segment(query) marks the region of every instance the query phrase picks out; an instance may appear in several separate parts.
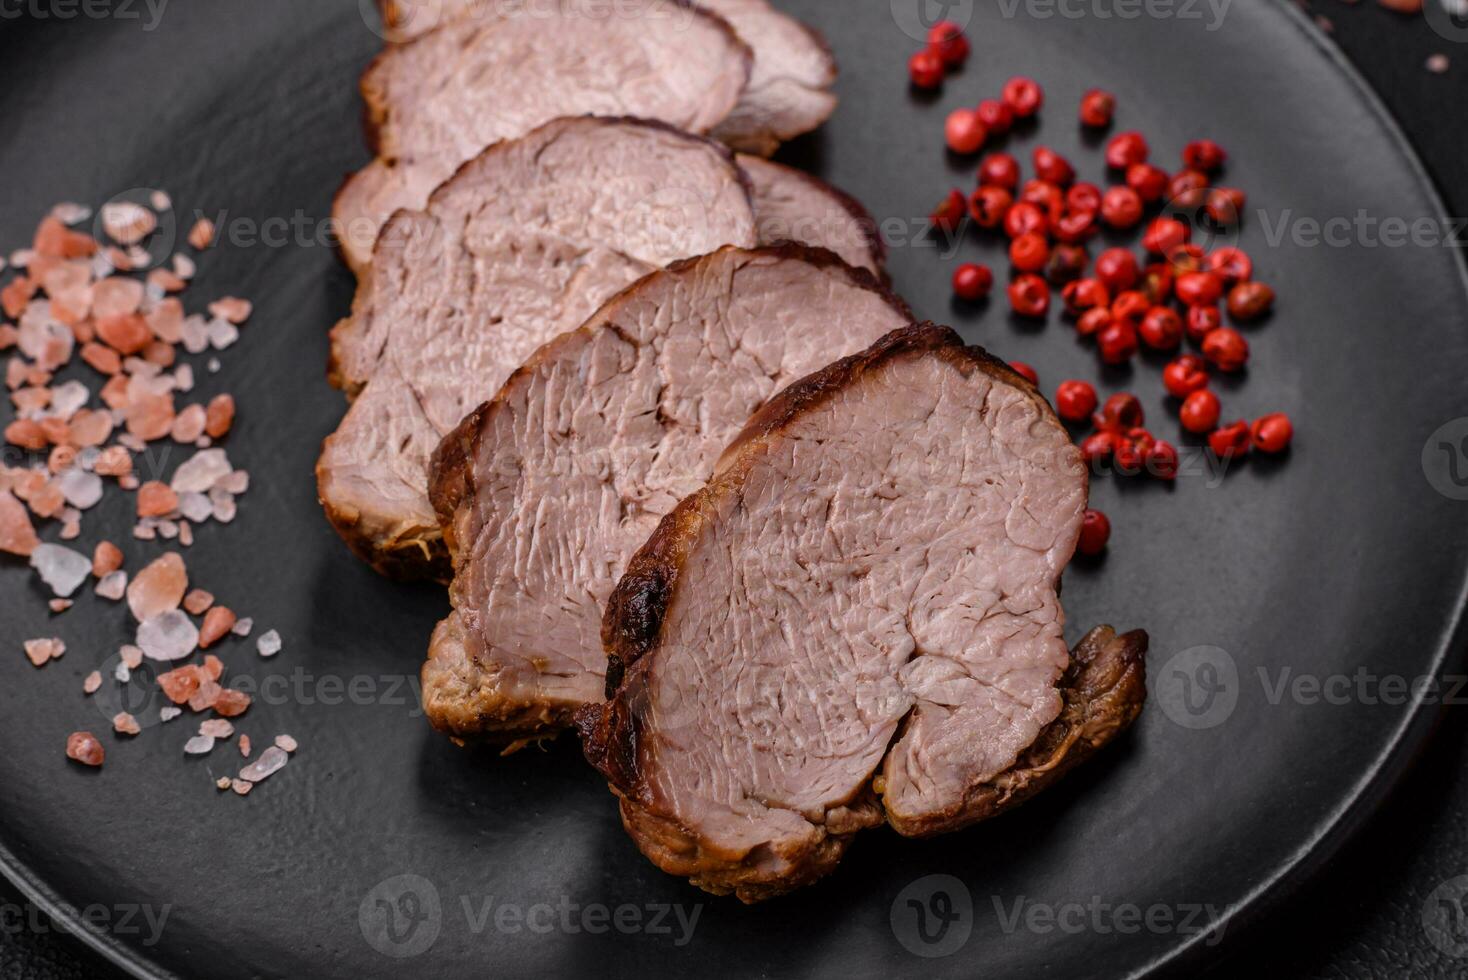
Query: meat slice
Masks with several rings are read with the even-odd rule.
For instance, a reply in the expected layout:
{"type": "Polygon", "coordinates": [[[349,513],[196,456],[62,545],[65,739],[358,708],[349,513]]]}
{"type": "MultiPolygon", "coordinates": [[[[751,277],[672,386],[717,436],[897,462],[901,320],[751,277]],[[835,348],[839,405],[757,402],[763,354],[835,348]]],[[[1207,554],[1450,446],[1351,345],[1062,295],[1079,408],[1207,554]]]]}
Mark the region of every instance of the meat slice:
{"type": "Polygon", "coordinates": [[[396,214],[379,243],[371,271],[360,284],[351,315],[333,330],[331,377],[357,399],[336,433],[326,441],[317,470],[319,495],[333,524],[358,554],[385,573],[401,577],[444,576],[448,569],[440,532],[427,492],[427,461],[440,440],[547,340],[584,322],[604,301],[646,274],[682,257],[710,252],[726,244],[756,245],[754,218],[743,177],[726,148],[648,121],[579,118],[554,121],[524,138],[490,148],[436,192],[426,211],[396,214]]]}
{"type": "Polygon", "coordinates": [[[454,558],[453,614],[436,632],[423,673],[423,703],[433,725],[458,739],[484,738],[511,743],[554,733],[570,724],[575,709],[603,699],[607,658],[600,641],[602,609],[628,559],[678,501],[705,483],[721,450],[770,396],[809,371],[912,322],[907,308],[864,271],[851,268],[830,252],[790,244],[750,251],[728,248],[651,275],[611,301],[578,330],[552,340],[444,441],[435,457],[431,493],[454,558]]]}
{"type": "Polygon", "coordinates": [[[837,79],[837,64],[824,38],[816,30],[776,10],[768,0],[698,0],[699,5],[725,18],[756,54],[746,90],[729,116],[714,128],[713,135],[739,150],[763,156],[772,155],[782,142],[816,129],[834,113],[838,100],[831,90],[837,79]]]}
{"type": "Polygon", "coordinates": [[[788,240],[822,247],[834,252],[849,264],[882,275],[887,252],[873,218],[856,199],[814,176],[799,170],[750,155],[740,155],[737,161],[750,180],[760,239],[766,245],[788,240]]]}
{"type": "MultiPolygon", "coordinates": [[[[736,148],[764,156],[773,153],[782,142],[818,128],[833,112],[838,101],[831,91],[838,69],[828,46],[818,32],[776,9],[768,0],[700,0],[697,5],[726,19],[755,54],[748,86],[730,116],[717,127],[714,134],[736,148]]],[[[383,17],[390,41],[405,41],[418,37],[448,21],[461,18],[484,23],[497,18],[506,5],[499,0],[382,0],[383,17]]]]}
{"type": "Polygon", "coordinates": [[[653,862],[707,890],[755,902],[808,883],[831,871],[857,831],[885,821],[907,836],[955,830],[1016,804],[1110,740],[1134,719],[1144,699],[1145,634],[1099,630],[1068,655],[1057,589],[1074,550],[1087,497],[1087,471],[1066,432],[1031,384],[945,327],[906,328],[790,387],[762,409],[723,455],[709,484],[677,506],[633,559],[609,601],[602,632],[609,655],[609,702],[578,713],[586,753],[618,794],[625,827],[653,862]]]}
{"type": "Polygon", "coordinates": [[[437,186],[493,142],[520,137],[552,119],[578,115],[637,116],[662,121],[694,134],[708,133],[731,112],[750,78],[752,55],[725,21],[677,0],[644,0],[631,6],[595,0],[546,0],[534,3],[493,3],[493,15],[452,19],[408,43],[388,46],[363,76],[361,85],[371,135],[379,158],[347,182],[336,200],[335,215],[346,261],[359,272],[370,260],[377,232],[397,209],[421,209],[437,186]]]}

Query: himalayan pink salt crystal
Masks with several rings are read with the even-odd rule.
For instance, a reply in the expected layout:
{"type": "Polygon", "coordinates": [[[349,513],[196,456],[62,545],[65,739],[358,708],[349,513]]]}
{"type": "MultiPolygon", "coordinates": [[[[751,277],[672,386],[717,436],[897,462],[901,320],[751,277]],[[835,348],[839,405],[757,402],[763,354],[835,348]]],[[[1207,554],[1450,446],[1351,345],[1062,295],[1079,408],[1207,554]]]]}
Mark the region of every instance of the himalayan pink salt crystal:
{"type": "Polygon", "coordinates": [[[209,654],[204,658],[204,662],[200,669],[207,678],[213,680],[218,681],[222,675],[223,671],[223,664],[221,660],[213,654],[209,654]]]}
{"type": "Polygon", "coordinates": [[[201,649],[207,649],[229,634],[235,623],[237,618],[231,610],[223,606],[216,606],[208,610],[201,627],[199,645],[201,649]]]}
{"type": "Polygon", "coordinates": [[[198,735],[188,740],[184,747],[184,752],[189,755],[201,755],[208,754],[214,748],[215,738],[205,735],[198,735]]]}
{"type": "Polygon", "coordinates": [[[25,506],[6,488],[0,491],[0,551],[28,558],[34,553],[40,542],[25,506]]]}
{"type": "Polygon", "coordinates": [[[144,314],[150,332],[159,340],[167,344],[176,344],[181,341],[185,316],[182,303],[176,297],[161,300],[156,307],[144,314]]]}
{"type": "Polygon", "coordinates": [[[61,546],[49,544],[40,544],[35,547],[30,556],[30,564],[58,598],[70,598],[91,574],[91,562],[83,555],[61,546]]]}
{"type": "Polygon", "coordinates": [[[205,430],[208,436],[214,439],[219,439],[227,435],[232,426],[236,409],[233,397],[227,394],[220,394],[211,399],[207,407],[207,422],[205,430]]]}
{"type": "Polygon", "coordinates": [[[167,192],[160,190],[154,190],[150,195],[150,203],[154,210],[161,212],[166,212],[172,210],[172,201],[170,196],[167,192]]]}
{"type": "Polygon", "coordinates": [[[137,514],[140,518],[163,517],[178,510],[179,504],[179,497],[168,485],[155,481],[142,484],[138,492],[136,503],[137,514]]]}
{"type": "Polygon", "coordinates": [[[124,555],[113,543],[104,540],[98,544],[94,550],[92,572],[95,577],[101,578],[123,567],[124,555]]]}
{"type": "Polygon", "coordinates": [[[103,765],[105,757],[105,751],[101,743],[91,732],[73,732],[68,738],[66,748],[66,754],[68,758],[86,766],[99,767],[103,765]]]}
{"type": "Polygon", "coordinates": [[[137,280],[125,277],[113,277],[102,280],[93,287],[92,306],[93,314],[98,320],[129,316],[138,312],[146,293],[143,284],[137,280]]]}
{"type": "Polygon", "coordinates": [[[221,686],[213,680],[206,677],[200,680],[199,688],[189,700],[188,705],[191,711],[197,713],[213,708],[223,690],[221,686]]]}
{"type": "Polygon", "coordinates": [[[1451,63],[1448,55],[1441,53],[1435,53],[1428,58],[1425,64],[1427,71],[1434,74],[1443,74],[1447,72],[1451,66],[1451,63]]]}
{"type": "Polygon", "coordinates": [[[272,629],[260,637],[257,641],[257,649],[261,658],[268,658],[273,657],[281,651],[283,644],[278,631],[272,629]]]}
{"type": "Polygon", "coordinates": [[[218,481],[214,490],[236,496],[244,494],[248,490],[250,482],[249,473],[243,470],[235,470],[218,481]]]}
{"type": "Polygon", "coordinates": [[[252,303],[247,300],[234,297],[225,297],[209,304],[208,309],[210,315],[236,325],[242,323],[249,318],[253,309],[252,303]]]}
{"type": "Polygon", "coordinates": [[[173,272],[180,278],[186,281],[192,279],[197,271],[197,265],[193,259],[181,253],[175,253],[171,259],[173,272]]]}
{"type": "Polygon", "coordinates": [[[98,447],[105,443],[112,433],[114,425],[109,412],[83,410],[76,413],[70,420],[70,434],[72,443],[80,447],[98,447]]]}
{"type": "Polygon", "coordinates": [[[252,700],[249,695],[239,691],[228,689],[223,689],[215,700],[212,706],[217,713],[225,717],[235,717],[244,713],[250,707],[252,700]]]}
{"type": "Polygon", "coordinates": [[[201,251],[207,249],[213,244],[216,230],[215,223],[205,217],[200,217],[191,229],[188,235],[188,242],[195,249],[201,251]]]}
{"type": "Polygon", "coordinates": [[[204,433],[207,422],[206,410],[203,406],[196,404],[188,406],[175,417],[170,436],[174,441],[185,444],[192,444],[204,433]]]}
{"type": "Polygon", "coordinates": [[[242,769],[240,773],[240,778],[252,783],[257,783],[262,781],[285,767],[289,759],[287,752],[276,745],[265,749],[256,761],[242,769]]]}
{"type": "Polygon", "coordinates": [[[121,647],[119,653],[122,663],[131,669],[135,669],[139,667],[144,659],[144,655],[142,650],[136,646],[128,644],[121,647]]]}
{"type": "Polygon", "coordinates": [[[85,405],[90,397],[90,390],[79,381],[68,381],[51,389],[51,414],[69,420],[85,405]]]}
{"type": "Polygon", "coordinates": [[[140,734],[141,728],[135,717],[128,712],[119,712],[112,720],[114,729],[118,734],[132,736],[140,734]]]}
{"type": "Polygon", "coordinates": [[[241,779],[234,779],[231,783],[232,790],[239,796],[246,796],[251,792],[253,785],[251,782],[241,779]]]}
{"type": "Polygon", "coordinates": [[[152,395],[141,395],[131,400],[125,411],[125,424],[129,433],[146,442],[155,441],[168,435],[172,427],[174,416],[173,396],[169,394],[154,394],[152,395]]]}
{"type": "Polygon", "coordinates": [[[243,637],[248,637],[253,630],[254,622],[252,617],[246,617],[238,620],[232,630],[233,635],[243,637]]]}
{"type": "Polygon", "coordinates": [[[132,458],[126,448],[121,446],[111,446],[104,449],[98,457],[93,471],[103,476],[121,477],[132,473],[132,458]]]}
{"type": "Polygon", "coordinates": [[[192,665],[188,665],[159,675],[157,679],[160,687],[168,698],[176,705],[188,703],[198,689],[202,680],[199,667],[192,665]]]}
{"type": "Polygon", "coordinates": [[[103,493],[102,479],[96,474],[73,468],[61,474],[57,479],[57,486],[69,506],[85,511],[93,507],[101,500],[103,493]]]}
{"type": "Polygon", "coordinates": [[[66,599],[51,599],[48,603],[49,608],[53,614],[60,614],[69,610],[74,604],[72,600],[66,599]]]}
{"type": "Polygon", "coordinates": [[[199,733],[217,739],[228,739],[235,733],[234,725],[226,719],[210,719],[201,723],[199,733]]]}
{"type": "Polygon", "coordinates": [[[30,498],[29,505],[33,514],[44,519],[54,518],[59,516],[66,506],[65,496],[53,481],[47,484],[30,498]]]}
{"type": "Polygon", "coordinates": [[[160,722],[165,723],[172,721],[182,714],[182,710],[175,706],[169,706],[161,707],[159,713],[160,722]]]}
{"type": "Polygon", "coordinates": [[[209,344],[216,350],[225,350],[238,341],[239,337],[239,329],[233,324],[223,319],[212,319],[207,325],[207,333],[209,344]]]}
{"type": "Polygon", "coordinates": [[[64,653],[66,648],[64,642],[57,638],[48,639],[32,639],[24,642],[25,655],[36,668],[42,667],[52,659],[59,659],[64,653]]]}
{"type": "Polygon", "coordinates": [[[207,449],[199,452],[179,466],[169,484],[176,493],[206,493],[222,478],[228,475],[232,469],[224,449],[207,449]]]}
{"type": "Polygon", "coordinates": [[[240,751],[242,756],[248,759],[251,754],[252,744],[248,735],[241,735],[239,742],[240,751]]]}
{"type": "Polygon", "coordinates": [[[198,523],[207,522],[213,515],[213,505],[206,494],[193,492],[179,494],[179,511],[185,519],[198,523]]]}
{"type": "Polygon", "coordinates": [[[190,656],[198,648],[199,632],[187,615],[175,608],[143,621],[138,628],[136,644],[148,658],[156,661],[169,662],[180,660],[190,656]]]}
{"type": "Polygon", "coordinates": [[[297,751],[298,747],[297,741],[290,735],[283,734],[276,737],[274,744],[288,753],[293,753],[297,751]]]}
{"type": "Polygon", "coordinates": [[[231,778],[227,777],[219,777],[215,782],[216,788],[221,791],[226,791],[230,789],[232,784],[231,778]]]}
{"type": "Polygon", "coordinates": [[[197,616],[203,615],[213,604],[215,600],[214,596],[210,593],[201,589],[193,589],[185,597],[183,603],[185,609],[191,614],[197,616]]]}
{"type": "Polygon", "coordinates": [[[187,590],[188,580],[186,569],[182,557],[174,552],[169,552],[152,562],[135,576],[127,591],[128,603],[136,619],[140,622],[152,619],[164,613],[178,609],[187,590]]]}
{"type": "Polygon", "coordinates": [[[61,539],[67,541],[75,540],[80,536],[81,530],[80,521],[76,516],[64,515],[63,520],[63,525],[60,534],[61,539]]]}
{"type": "Polygon", "coordinates": [[[142,241],[157,228],[157,216],[145,206],[128,202],[110,202],[103,206],[101,213],[103,230],[109,238],[121,245],[132,246],[142,241]]]}
{"type": "Polygon", "coordinates": [[[131,669],[124,663],[120,663],[115,667],[114,674],[115,680],[120,684],[127,684],[131,679],[131,669]]]}
{"type": "Polygon", "coordinates": [[[98,597],[111,601],[120,601],[126,593],[128,578],[126,571],[118,570],[107,574],[99,581],[94,590],[98,597]]]}
{"type": "Polygon", "coordinates": [[[179,541],[182,546],[187,547],[192,546],[193,542],[193,535],[192,528],[188,521],[181,521],[179,524],[179,541]]]}
{"type": "Polygon", "coordinates": [[[88,674],[84,680],[83,687],[84,693],[90,696],[100,689],[103,679],[100,672],[94,670],[88,674]]]}

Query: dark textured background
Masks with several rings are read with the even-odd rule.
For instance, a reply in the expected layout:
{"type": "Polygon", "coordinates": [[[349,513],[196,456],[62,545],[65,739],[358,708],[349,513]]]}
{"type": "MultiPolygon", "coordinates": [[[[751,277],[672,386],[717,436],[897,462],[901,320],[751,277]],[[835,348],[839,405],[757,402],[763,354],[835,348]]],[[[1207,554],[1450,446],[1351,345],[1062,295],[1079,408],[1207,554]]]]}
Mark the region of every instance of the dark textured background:
{"type": "MultiPolygon", "coordinates": [[[[1299,893],[1269,924],[1246,934],[1214,972],[1219,976],[1360,977],[1455,977],[1468,975],[1468,962],[1452,963],[1430,948],[1420,922],[1422,903],[1437,884],[1468,871],[1468,757],[1468,710],[1448,708],[1434,740],[1388,805],[1316,881],[1299,893]]],[[[1338,42],[1389,105],[1424,159],[1454,215],[1468,215],[1468,115],[1462,108],[1468,93],[1468,46],[1448,43],[1419,22],[1404,21],[1367,3],[1352,5],[1334,0],[1315,0],[1314,11],[1331,19],[1338,42]],[[1423,67],[1429,54],[1446,52],[1455,62],[1445,76],[1429,74],[1423,67]]],[[[75,942],[48,929],[14,928],[14,917],[0,919],[0,980],[111,977],[120,975],[75,942]]],[[[23,901],[8,884],[0,883],[0,902],[10,907],[23,901]]]]}

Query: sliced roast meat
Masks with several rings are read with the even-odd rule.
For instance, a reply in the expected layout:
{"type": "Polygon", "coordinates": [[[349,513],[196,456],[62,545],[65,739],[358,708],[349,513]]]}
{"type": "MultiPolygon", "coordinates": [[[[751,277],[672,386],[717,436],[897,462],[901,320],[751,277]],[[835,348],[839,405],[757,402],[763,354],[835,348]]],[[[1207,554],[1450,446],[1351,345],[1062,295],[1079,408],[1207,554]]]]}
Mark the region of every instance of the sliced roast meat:
{"type": "Polygon", "coordinates": [[[849,264],[882,275],[887,253],[873,218],[858,201],[822,180],[802,171],[754,156],[741,155],[737,161],[750,179],[761,243],[769,244],[792,241],[823,247],[838,254],[849,264]]]}
{"type": "Polygon", "coordinates": [[[386,574],[407,577],[448,574],[440,532],[427,492],[429,457],[441,439],[547,340],[584,322],[603,302],[637,279],[682,257],[710,252],[726,244],[755,246],[755,225],[744,177],[725,148],[659,124],[631,120],[559,119],[523,138],[490,148],[437,191],[425,212],[399,212],[384,232],[368,276],[360,283],[352,314],[332,332],[332,380],[357,398],[337,432],[327,440],[317,469],[319,494],[331,520],[355,551],[386,574]]]}
{"type": "MultiPolygon", "coordinates": [[[[831,91],[837,77],[837,65],[821,34],[776,9],[768,0],[699,0],[697,5],[726,19],[755,53],[749,84],[730,116],[717,127],[714,134],[738,149],[765,156],[774,152],[781,142],[818,128],[833,112],[838,101],[831,91]]],[[[403,41],[418,37],[446,22],[459,18],[484,23],[498,18],[505,4],[500,0],[383,0],[383,18],[389,40],[403,41]]]]}
{"type": "Polygon", "coordinates": [[[785,390],[760,411],[720,459],[711,483],[679,504],[633,559],[608,603],[603,634],[609,655],[609,701],[577,714],[588,758],[609,778],[629,833],[656,864],[708,890],[754,902],[811,882],[832,870],[857,830],[886,821],[902,834],[923,835],[962,828],[1025,798],[1131,723],[1145,697],[1142,660],[1146,635],[1097,632],[1068,655],[1057,587],[1076,544],[1087,497],[1087,471],[1065,430],[1033,385],[944,327],[903,329],[785,390]]]}
{"type": "Polygon", "coordinates": [[[826,251],[790,244],[754,250],[729,248],[649,276],[609,302],[579,329],[555,339],[535,353],[498,393],[445,439],[435,458],[430,491],[454,559],[453,614],[435,636],[423,674],[423,698],[431,722],[455,738],[515,741],[547,735],[569,725],[577,707],[603,700],[607,659],[600,640],[602,610],[628,559],[678,501],[704,484],[720,452],[760,405],[788,383],[913,321],[906,307],[871,277],[826,251]]]}
{"type": "Polygon", "coordinates": [[[768,0],[698,0],[699,5],[725,18],[756,55],[746,90],[729,116],[714,128],[714,135],[738,150],[769,157],[783,142],[816,129],[834,113],[838,100],[831,90],[837,79],[837,65],[829,47],[819,32],[774,8],[768,0]]]}
{"type": "Polygon", "coordinates": [[[370,260],[377,233],[397,209],[422,209],[434,189],[490,144],[523,135],[554,118],[579,115],[636,116],[659,120],[692,133],[708,133],[732,111],[748,81],[753,56],[725,21],[677,0],[640,0],[632,5],[594,0],[547,0],[537,3],[493,3],[493,16],[453,19],[408,43],[388,46],[361,79],[370,132],[379,158],[348,181],[336,199],[335,214],[345,258],[359,272],[370,260]]]}

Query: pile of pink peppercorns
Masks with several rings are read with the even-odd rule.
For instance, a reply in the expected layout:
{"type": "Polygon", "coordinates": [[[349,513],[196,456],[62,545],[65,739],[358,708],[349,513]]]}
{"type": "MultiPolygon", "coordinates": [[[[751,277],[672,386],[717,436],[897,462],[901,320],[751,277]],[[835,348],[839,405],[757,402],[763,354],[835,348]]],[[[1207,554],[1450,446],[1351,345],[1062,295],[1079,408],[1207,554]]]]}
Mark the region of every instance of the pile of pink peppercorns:
{"type": "MultiPolygon", "coordinates": [[[[1239,223],[1247,200],[1243,191],[1217,184],[1228,154],[1213,140],[1199,139],[1186,144],[1180,169],[1172,174],[1151,162],[1148,140],[1139,132],[1123,132],[1106,142],[1104,157],[1114,182],[1105,188],[1078,179],[1070,160],[1042,145],[1032,151],[1033,178],[1023,181],[1020,164],[1010,153],[992,152],[978,159],[976,191],[951,190],[930,216],[933,227],[953,235],[969,219],[983,231],[1002,231],[1009,241],[1009,305],[1019,317],[1047,318],[1055,289],[1079,336],[1094,341],[1102,364],[1121,365],[1134,359],[1143,345],[1164,352],[1180,351],[1186,339],[1199,353],[1180,353],[1162,371],[1165,391],[1180,400],[1179,421],[1184,430],[1204,438],[1215,455],[1232,460],[1254,451],[1276,455],[1290,448],[1294,426],[1282,412],[1224,424],[1221,400],[1209,387],[1213,372],[1236,373],[1246,367],[1251,351],[1244,335],[1224,322],[1253,323],[1271,313],[1276,293],[1255,278],[1252,259],[1232,245],[1207,251],[1192,241],[1193,225],[1174,214],[1201,214],[1220,229],[1239,223]],[[1145,260],[1126,247],[1106,248],[1093,261],[1085,244],[1104,229],[1121,232],[1140,228],[1145,260]]],[[[1174,481],[1180,465],[1177,447],[1147,431],[1141,402],[1131,393],[1116,394],[1101,405],[1092,383],[1070,379],[1059,384],[1053,400],[1058,413],[1070,425],[1095,427],[1079,444],[1092,468],[1108,464],[1119,473],[1174,481]]],[[[1044,90],[1032,79],[1017,76],[1005,83],[1000,97],[949,113],[945,126],[946,146],[960,156],[978,155],[992,138],[1006,136],[1017,120],[1036,117],[1044,104],[1044,90]]],[[[957,24],[945,21],[931,28],[927,47],[909,62],[913,85],[933,89],[969,57],[970,44],[957,24]]],[[[978,301],[988,297],[996,278],[986,265],[965,262],[953,274],[953,291],[961,300],[978,301]]],[[[1095,132],[1110,128],[1118,102],[1112,94],[1096,88],[1084,94],[1078,111],[1081,125],[1095,132]]],[[[1087,511],[1079,551],[1094,555],[1105,549],[1111,530],[1105,514],[1087,511]]],[[[1018,362],[1014,369],[1038,385],[1036,371],[1018,362]]]]}

